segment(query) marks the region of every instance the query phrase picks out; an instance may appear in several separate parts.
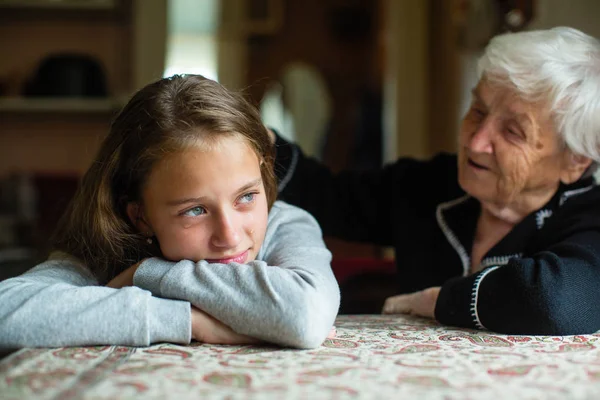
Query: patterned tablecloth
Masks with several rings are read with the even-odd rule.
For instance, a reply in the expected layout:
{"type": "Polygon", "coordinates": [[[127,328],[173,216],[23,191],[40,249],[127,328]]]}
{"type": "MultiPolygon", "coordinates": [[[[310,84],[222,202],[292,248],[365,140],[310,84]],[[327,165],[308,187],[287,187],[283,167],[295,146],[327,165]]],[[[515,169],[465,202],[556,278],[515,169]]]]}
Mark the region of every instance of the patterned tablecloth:
{"type": "Polygon", "coordinates": [[[311,350],[298,350],[258,346],[220,346],[195,343],[189,346],[161,344],[146,348],[111,346],[47,349],[23,349],[0,361],[0,399],[128,399],[133,398],[156,399],[356,399],[410,399],[600,399],[600,334],[558,337],[501,335],[442,326],[432,321],[404,316],[340,316],[337,321],[337,338],[327,341],[319,348],[311,350]]]}

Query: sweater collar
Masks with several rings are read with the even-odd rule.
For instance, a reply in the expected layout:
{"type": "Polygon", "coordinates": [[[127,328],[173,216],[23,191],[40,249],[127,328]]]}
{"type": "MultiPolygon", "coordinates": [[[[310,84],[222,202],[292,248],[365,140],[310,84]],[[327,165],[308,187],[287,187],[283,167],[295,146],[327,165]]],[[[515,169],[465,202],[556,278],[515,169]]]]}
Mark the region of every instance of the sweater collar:
{"type": "MultiPolygon", "coordinates": [[[[519,223],[502,239],[486,253],[481,262],[483,268],[493,265],[506,265],[511,258],[523,256],[527,246],[535,234],[541,230],[549,218],[570,199],[591,190],[596,184],[594,177],[582,179],[570,185],[560,184],[556,193],[544,206],[528,215],[519,223]]],[[[437,206],[436,215],[438,225],[450,244],[460,257],[463,268],[463,276],[467,276],[470,272],[470,258],[477,222],[481,209],[480,202],[468,194],[451,201],[442,203],[437,206]]]]}

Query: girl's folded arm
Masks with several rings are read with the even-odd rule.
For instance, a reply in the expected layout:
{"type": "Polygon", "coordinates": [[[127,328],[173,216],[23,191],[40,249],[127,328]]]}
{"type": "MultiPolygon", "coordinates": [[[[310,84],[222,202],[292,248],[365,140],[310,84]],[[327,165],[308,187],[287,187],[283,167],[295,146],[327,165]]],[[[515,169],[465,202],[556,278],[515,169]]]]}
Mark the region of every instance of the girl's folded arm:
{"type": "Polygon", "coordinates": [[[236,332],[278,344],[302,348],[311,348],[320,345],[330,332],[339,307],[340,297],[338,286],[330,267],[331,254],[326,248],[318,225],[312,216],[301,209],[282,203],[276,203],[273,207],[261,257],[265,261],[253,261],[247,264],[210,264],[205,261],[195,263],[191,261],[170,262],[155,258],[144,261],[134,276],[134,284],[149,290],[159,296],[186,300],[229,326],[236,332]]]}
{"type": "Polygon", "coordinates": [[[156,298],[148,291],[133,287],[118,290],[99,286],[96,280],[81,266],[69,260],[49,260],[22,275],[0,282],[0,348],[36,347],[51,347],[107,344],[145,346],[155,342],[165,341],[189,344],[191,332],[190,303],[183,301],[156,298]]]}

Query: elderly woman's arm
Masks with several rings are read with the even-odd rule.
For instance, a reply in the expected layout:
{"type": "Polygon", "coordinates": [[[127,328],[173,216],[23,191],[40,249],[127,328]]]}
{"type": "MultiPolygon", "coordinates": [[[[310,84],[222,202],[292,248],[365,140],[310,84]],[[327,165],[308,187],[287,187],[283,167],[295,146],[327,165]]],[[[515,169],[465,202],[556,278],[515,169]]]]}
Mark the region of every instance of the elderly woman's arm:
{"type": "Polygon", "coordinates": [[[600,231],[582,231],[574,234],[532,257],[511,260],[507,265],[487,268],[472,276],[453,279],[443,285],[436,303],[435,316],[440,322],[451,325],[492,330],[500,333],[560,335],[591,333],[600,329],[600,313],[597,308],[600,303],[600,252],[598,246],[600,242],[600,231]]]}
{"type": "Polygon", "coordinates": [[[407,158],[402,158],[382,168],[366,171],[352,171],[348,170],[334,173],[316,159],[306,157],[298,146],[277,136],[276,145],[277,154],[275,168],[279,181],[279,198],[306,210],[317,219],[325,236],[333,236],[344,240],[364,242],[387,246],[394,245],[398,220],[405,223],[414,217],[415,210],[435,208],[438,203],[464,195],[456,181],[456,157],[445,154],[437,156],[430,161],[423,161],[407,158]]]}
{"type": "Polygon", "coordinates": [[[144,261],[134,275],[134,284],[150,291],[157,296],[190,301],[194,305],[239,333],[269,342],[300,348],[312,348],[320,345],[330,332],[339,308],[340,297],[338,285],[330,267],[331,255],[324,245],[320,229],[314,218],[304,211],[287,204],[276,202],[270,213],[267,235],[259,256],[264,261],[253,261],[247,264],[210,264],[205,261],[195,262],[189,261],[171,262],[155,258],[144,261]]]}

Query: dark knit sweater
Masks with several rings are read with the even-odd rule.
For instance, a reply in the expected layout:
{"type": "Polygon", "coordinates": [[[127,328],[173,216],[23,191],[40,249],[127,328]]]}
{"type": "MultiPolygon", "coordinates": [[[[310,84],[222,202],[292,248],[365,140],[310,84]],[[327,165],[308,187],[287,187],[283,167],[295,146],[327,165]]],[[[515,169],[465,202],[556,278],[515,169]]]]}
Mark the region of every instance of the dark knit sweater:
{"type": "Polygon", "coordinates": [[[280,182],[280,198],[305,209],[315,216],[327,236],[394,247],[399,280],[398,293],[409,293],[435,286],[442,287],[435,309],[435,319],[445,324],[470,328],[486,329],[502,333],[563,335],[591,333],[600,330],[600,189],[593,178],[583,179],[571,185],[563,185],[546,205],[526,217],[482,258],[482,270],[470,275],[470,257],[480,206],[477,200],[467,195],[458,185],[456,156],[441,154],[428,161],[403,158],[377,171],[332,173],[318,162],[305,157],[298,147],[277,137],[276,172],[280,182]]]}

